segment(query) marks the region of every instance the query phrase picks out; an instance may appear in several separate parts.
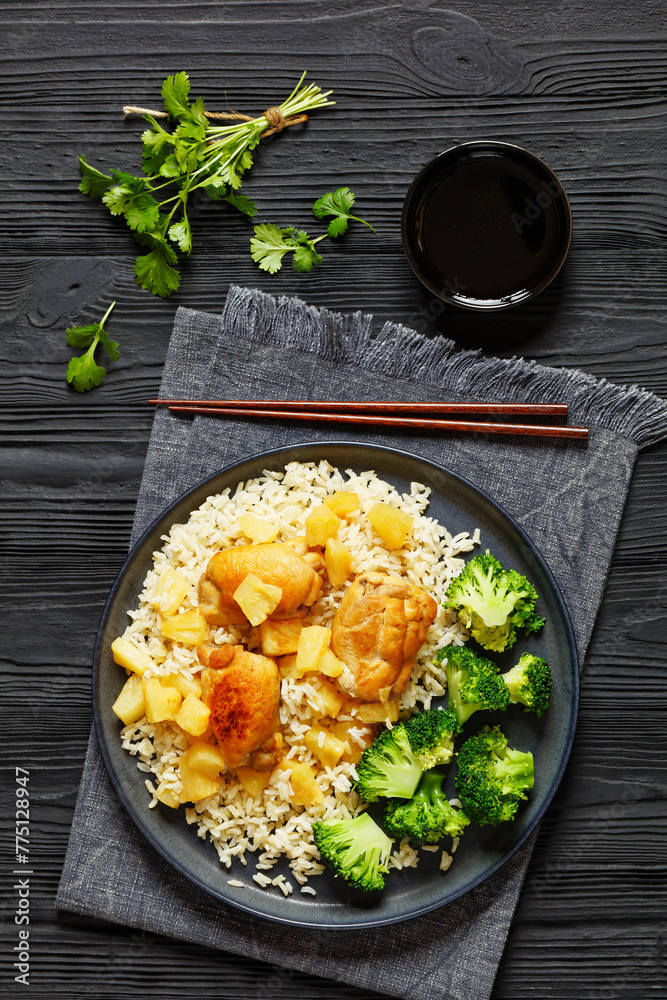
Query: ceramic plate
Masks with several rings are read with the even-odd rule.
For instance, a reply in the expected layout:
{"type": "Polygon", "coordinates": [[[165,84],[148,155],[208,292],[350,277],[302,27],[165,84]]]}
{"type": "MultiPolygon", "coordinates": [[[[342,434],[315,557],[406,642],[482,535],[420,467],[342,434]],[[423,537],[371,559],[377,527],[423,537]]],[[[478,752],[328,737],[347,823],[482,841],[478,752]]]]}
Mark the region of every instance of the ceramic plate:
{"type": "MultiPolygon", "coordinates": [[[[572,629],[564,603],[548,566],[528,536],[498,504],[466,480],[441,467],[407,453],[370,445],[320,442],[291,447],[257,455],[220,471],[179,498],[148,530],[132,549],[115,583],[104,610],[96,643],[93,680],[94,714],[101,749],[114,786],[130,816],[157,851],[183,875],[219,900],[268,919],[299,925],[334,929],[375,926],[405,920],[446,904],[479,885],[508,860],[537,826],[560,782],[573,740],[578,700],[578,664],[572,629]],[[325,458],[334,466],[359,472],[371,469],[404,493],[415,480],[432,488],[428,512],[455,534],[480,528],[482,549],[488,548],[505,564],[525,574],[540,593],[539,612],[548,620],[541,632],[516,643],[515,651],[496,657],[503,671],[511,667],[515,652],[527,650],[547,659],[555,675],[550,710],[541,720],[513,705],[504,713],[478,713],[469,722],[463,736],[475,732],[480,724],[501,722],[512,746],[534,753],[536,780],[529,801],[521,806],[515,820],[493,828],[469,826],[446,874],[439,871],[440,853],[421,852],[418,868],[390,871],[384,891],[367,894],[350,888],[329,872],[310,880],[318,895],[301,895],[294,879],[294,894],[286,899],[275,889],[263,890],[252,880],[254,855],[248,853],[248,866],[223,867],[212,844],[197,837],[195,826],[187,826],[182,807],[175,811],[161,804],[149,811],[145,775],[136,768],[136,760],[122,749],[119,734],[120,724],[111,708],[125,680],[125,673],[113,662],[109,645],[127,627],[127,610],[136,607],[145,576],[152,565],[152,552],[161,547],[161,537],[174,523],[183,522],[208,496],[260,475],[265,469],[280,470],[290,461],[318,461],[325,458]],[[244,889],[227,885],[230,878],[243,880],[244,889]]],[[[288,864],[280,862],[271,872],[289,874],[288,864]]],[[[448,776],[450,795],[454,795],[452,767],[448,776]]],[[[378,804],[369,811],[379,819],[378,804]]]]}

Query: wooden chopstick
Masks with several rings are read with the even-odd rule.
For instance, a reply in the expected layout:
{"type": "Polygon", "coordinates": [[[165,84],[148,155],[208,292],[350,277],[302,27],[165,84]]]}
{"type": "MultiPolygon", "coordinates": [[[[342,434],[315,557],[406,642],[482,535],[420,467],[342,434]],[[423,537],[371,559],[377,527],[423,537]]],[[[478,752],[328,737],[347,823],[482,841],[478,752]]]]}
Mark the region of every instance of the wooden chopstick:
{"type": "MultiPolygon", "coordinates": [[[[171,412],[224,416],[238,416],[348,424],[370,425],[377,429],[389,427],[504,435],[522,435],[583,440],[588,439],[588,428],[540,424],[496,423],[483,421],[430,419],[382,416],[380,421],[376,415],[353,413],[336,413],[308,411],[241,408],[233,408],[220,405],[209,406],[175,402],[168,406],[171,412]]],[[[161,399],[159,403],[168,403],[161,399]]]]}
{"type": "Polygon", "coordinates": [[[148,403],[159,405],[197,407],[249,410],[293,410],[316,413],[407,414],[422,414],[427,416],[462,415],[542,416],[568,417],[568,404],[471,403],[465,402],[448,403],[372,401],[326,401],[292,400],[288,401],[258,400],[198,400],[152,399],[148,403]]]}

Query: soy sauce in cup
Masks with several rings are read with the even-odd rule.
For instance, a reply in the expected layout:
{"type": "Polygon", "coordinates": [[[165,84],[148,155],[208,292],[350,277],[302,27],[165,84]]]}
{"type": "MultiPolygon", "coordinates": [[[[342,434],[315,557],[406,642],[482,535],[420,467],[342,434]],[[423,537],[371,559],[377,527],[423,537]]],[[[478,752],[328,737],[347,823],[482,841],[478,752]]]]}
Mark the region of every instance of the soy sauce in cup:
{"type": "Polygon", "coordinates": [[[569,249],[572,226],[571,212],[567,196],[558,178],[542,160],[521,148],[502,142],[471,142],[446,151],[427,163],[414,180],[404,202],[402,221],[403,246],[411,266],[424,285],[441,298],[459,306],[481,310],[502,310],[533,297],[546,287],[560,270],[569,249]]]}

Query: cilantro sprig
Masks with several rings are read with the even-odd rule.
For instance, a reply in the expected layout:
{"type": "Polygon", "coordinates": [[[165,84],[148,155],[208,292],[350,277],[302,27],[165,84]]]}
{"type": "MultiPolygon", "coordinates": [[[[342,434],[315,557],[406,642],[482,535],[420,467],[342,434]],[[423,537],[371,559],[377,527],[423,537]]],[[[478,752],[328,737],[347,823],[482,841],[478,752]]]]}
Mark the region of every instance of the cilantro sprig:
{"type": "MultiPolygon", "coordinates": [[[[222,199],[251,218],[257,207],[240,190],[243,175],[253,164],[252,152],[270,124],[266,116],[223,126],[213,126],[206,116],[202,97],[190,102],[190,81],[185,71],[166,78],[162,86],[164,106],[175,128],[167,130],[149,112],[143,116],[150,126],[142,135],[142,176],[116,170],[107,175],[87,163],[84,156],[79,157],[82,178],[79,188],[82,193],[103,202],[113,216],[122,216],[136,238],[149,252],[137,258],[134,269],[137,284],[164,298],[180,286],[176,248],[189,256],[193,241],[187,202],[194,192],[204,190],[213,201],[222,199]]],[[[326,99],[329,95],[313,84],[303,85],[305,72],[290,95],[278,108],[285,118],[336,103],[326,99]]]]}
{"type": "Polygon", "coordinates": [[[355,203],[355,194],[347,187],[341,187],[334,192],[325,194],[313,204],[313,215],[320,220],[332,215],[334,216],[327,228],[328,235],[335,239],[347,231],[349,220],[359,221],[371,229],[373,233],[377,235],[373,226],[365,220],[351,214],[350,210],[355,203]]]}
{"type": "Polygon", "coordinates": [[[312,241],[305,231],[297,231],[293,226],[282,229],[273,224],[262,224],[254,227],[255,236],[250,241],[251,257],[262,269],[274,274],[281,269],[285,254],[293,253],[292,261],[294,269],[301,272],[310,271],[316,265],[321,264],[322,258],[315,248],[315,244],[326,237],[326,233],[312,241]]]}
{"type": "Polygon", "coordinates": [[[72,357],[69,362],[66,374],[66,379],[68,383],[72,384],[75,390],[81,392],[88,391],[102,382],[106,373],[105,368],[97,364],[94,357],[97,346],[100,342],[113,362],[120,358],[118,343],[109,338],[104,326],[115,305],[114,301],[107,310],[101,322],[66,329],[66,338],[68,346],[81,349],[87,348],[84,354],[72,357]]]}
{"type": "Polygon", "coordinates": [[[355,202],[355,194],[347,187],[342,187],[319,198],[313,205],[313,213],[318,220],[331,215],[335,216],[327,226],[327,232],[315,238],[311,239],[305,231],[290,227],[282,229],[273,224],[262,224],[254,227],[254,236],[250,241],[251,256],[261,269],[273,274],[281,269],[285,255],[289,253],[293,253],[292,262],[294,269],[300,272],[306,272],[322,262],[322,258],[314,245],[327,237],[336,238],[346,232],[351,219],[363,223],[375,233],[373,226],[365,220],[351,214],[349,210],[355,202]]]}

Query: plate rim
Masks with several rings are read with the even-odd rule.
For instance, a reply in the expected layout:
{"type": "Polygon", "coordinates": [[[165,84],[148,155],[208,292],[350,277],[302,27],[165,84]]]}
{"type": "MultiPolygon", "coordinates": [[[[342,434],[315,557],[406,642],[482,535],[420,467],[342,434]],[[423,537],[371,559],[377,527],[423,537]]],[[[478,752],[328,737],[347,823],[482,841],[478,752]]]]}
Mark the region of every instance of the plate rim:
{"type": "Polygon", "coordinates": [[[94,729],[101,754],[112,785],[131,821],[163,859],[192,884],[196,885],[216,900],[259,918],[287,926],[324,930],[347,931],[363,930],[407,921],[441,908],[468,894],[506,865],[538,827],[562,780],[572,749],[578,716],[581,665],[570,615],[559,586],[547,561],[537,546],[509,512],[496,500],[465,477],[443,465],[404,449],[362,441],[328,440],[311,440],[262,451],[226,465],[211,475],[203,478],[176,498],[154,518],[130,548],[109,592],[101,614],[94,647],[91,682],[94,729]],[[162,843],[126,794],[120,775],[116,774],[110,751],[107,745],[101,718],[102,707],[97,699],[97,687],[100,676],[100,652],[106,620],[117,591],[138,550],[158,524],[188,497],[220,477],[249,462],[271,458],[307,447],[325,449],[333,446],[353,449],[362,448],[415,460],[451,477],[473,491],[507,520],[540,563],[547,576],[560,611],[573,668],[573,683],[570,713],[563,754],[557,771],[539,809],[519,838],[497,862],[442,901],[430,902],[408,913],[356,920],[351,923],[316,921],[266,913],[252,905],[216,889],[184,867],[162,843]]]}

